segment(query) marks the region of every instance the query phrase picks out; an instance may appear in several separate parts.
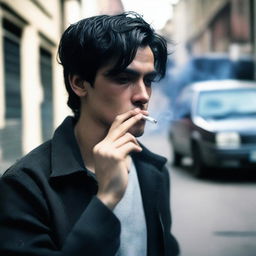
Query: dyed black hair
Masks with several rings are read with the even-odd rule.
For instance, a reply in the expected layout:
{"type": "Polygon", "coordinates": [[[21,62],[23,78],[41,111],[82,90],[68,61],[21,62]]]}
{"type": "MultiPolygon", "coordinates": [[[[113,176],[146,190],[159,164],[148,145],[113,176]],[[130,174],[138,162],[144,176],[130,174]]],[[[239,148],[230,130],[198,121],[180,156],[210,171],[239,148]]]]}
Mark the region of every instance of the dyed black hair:
{"type": "Polygon", "coordinates": [[[167,48],[165,39],[156,33],[152,27],[138,14],[133,12],[129,12],[111,16],[107,15],[100,15],[84,19],[71,25],[66,29],[61,38],[58,51],[59,63],[63,65],[65,85],[69,95],[68,102],[68,106],[72,109],[76,116],[79,116],[80,108],[80,99],[73,91],[69,83],[69,75],[78,75],[83,79],[87,81],[93,86],[94,81],[97,71],[102,67],[113,61],[113,67],[109,74],[114,75],[123,71],[133,60],[139,47],[149,46],[153,52],[155,69],[160,80],[165,75],[167,56],[167,48]]]}

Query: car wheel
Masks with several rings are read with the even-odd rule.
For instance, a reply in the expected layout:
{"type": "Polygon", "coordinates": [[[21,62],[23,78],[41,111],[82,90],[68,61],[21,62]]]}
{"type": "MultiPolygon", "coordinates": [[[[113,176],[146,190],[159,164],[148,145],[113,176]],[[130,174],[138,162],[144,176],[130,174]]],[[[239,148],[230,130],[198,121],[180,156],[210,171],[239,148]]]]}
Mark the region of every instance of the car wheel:
{"type": "Polygon", "coordinates": [[[174,150],[173,151],[173,156],[172,165],[177,167],[181,165],[182,155],[174,150]]]}
{"type": "Polygon", "coordinates": [[[206,167],[201,156],[201,154],[199,146],[195,144],[193,147],[193,152],[192,156],[193,160],[192,172],[194,176],[199,177],[205,177],[206,175],[206,167]]]}

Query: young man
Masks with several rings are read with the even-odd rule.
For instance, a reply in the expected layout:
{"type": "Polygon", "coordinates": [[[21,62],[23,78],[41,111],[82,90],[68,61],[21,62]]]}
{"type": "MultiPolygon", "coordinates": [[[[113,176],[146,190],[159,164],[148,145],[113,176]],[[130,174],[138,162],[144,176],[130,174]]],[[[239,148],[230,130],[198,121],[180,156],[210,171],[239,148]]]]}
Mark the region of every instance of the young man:
{"type": "Polygon", "coordinates": [[[164,77],[167,57],[166,42],[138,15],[131,12],[113,16],[102,15],[82,20],[70,26],[63,34],[59,48],[59,59],[64,69],[65,84],[69,95],[68,104],[75,113],[74,117],[67,117],[54,134],[52,139],[31,152],[14,165],[2,176],[0,186],[0,255],[11,256],[81,256],[115,256],[178,255],[178,244],[170,232],[171,222],[169,199],[169,178],[165,163],[165,159],[150,152],[135,139],[143,134],[145,123],[144,116],[148,115],[147,108],[151,93],[151,84],[154,80],[164,77]]]}

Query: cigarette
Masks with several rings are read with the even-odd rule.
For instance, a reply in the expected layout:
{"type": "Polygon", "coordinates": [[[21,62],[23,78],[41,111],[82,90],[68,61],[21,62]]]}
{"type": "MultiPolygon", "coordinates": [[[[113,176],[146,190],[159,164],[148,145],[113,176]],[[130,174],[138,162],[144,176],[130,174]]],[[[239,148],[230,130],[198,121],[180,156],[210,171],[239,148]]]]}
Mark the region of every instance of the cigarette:
{"type": "Polygon", "coordinates": [[[157,120],[149,116],[142,115],[144,116],[141,117],[145,120],[155,124],[157,123],[157,120]]]}

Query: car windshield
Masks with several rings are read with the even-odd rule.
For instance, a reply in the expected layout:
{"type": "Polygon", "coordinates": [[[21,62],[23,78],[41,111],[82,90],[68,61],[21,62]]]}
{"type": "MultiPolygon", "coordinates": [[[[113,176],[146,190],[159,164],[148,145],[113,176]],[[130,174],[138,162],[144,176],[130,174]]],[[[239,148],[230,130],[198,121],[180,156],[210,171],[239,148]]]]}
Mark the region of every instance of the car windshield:
{"type": "Polygon", "coordinates": [[[200,93],[197,108],[196,114],[206,119],[218,119],[235,118],[243,116],[256,115],[256,89],[234,89],[230,90],[221,90],[205,91],[200,93]]]}

